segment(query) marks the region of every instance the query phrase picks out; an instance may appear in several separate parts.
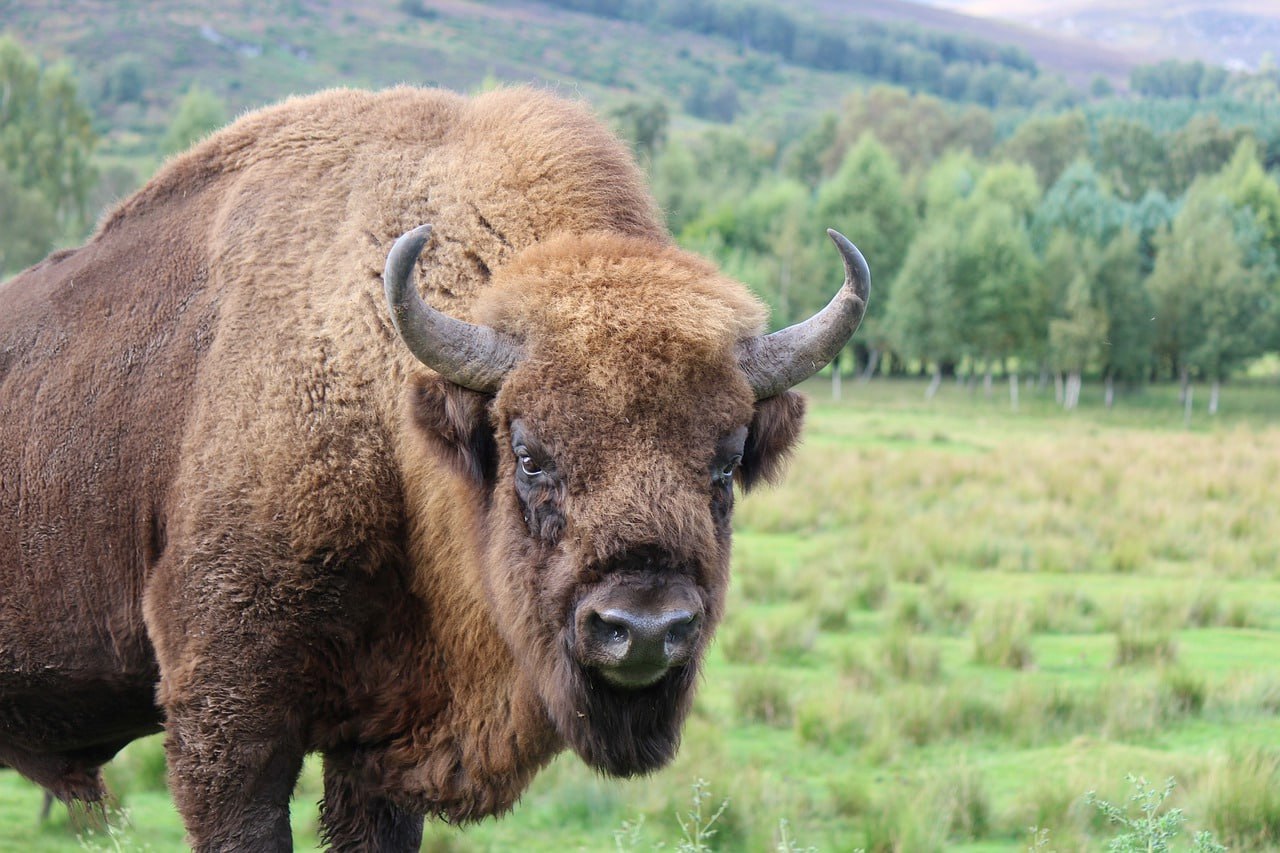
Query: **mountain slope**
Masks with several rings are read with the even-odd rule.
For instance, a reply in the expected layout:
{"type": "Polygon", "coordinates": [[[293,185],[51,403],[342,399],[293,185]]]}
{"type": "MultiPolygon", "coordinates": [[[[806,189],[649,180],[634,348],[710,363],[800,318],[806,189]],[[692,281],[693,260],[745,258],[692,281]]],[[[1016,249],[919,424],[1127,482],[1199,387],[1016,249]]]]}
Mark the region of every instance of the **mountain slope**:
{"type": "Polygon", "coordinates": [[[1269,54],[1273,59],[1280,46],[1280,3],[1268,0],[1067,0],[929,0],[933,5],[964,13],[1036,27],[1038,31],[1052,37],[1066,36],[1090,41],[1107,48],[1150,58],[1197,59],[1235,69],[1257,69],[1269,54]]]}

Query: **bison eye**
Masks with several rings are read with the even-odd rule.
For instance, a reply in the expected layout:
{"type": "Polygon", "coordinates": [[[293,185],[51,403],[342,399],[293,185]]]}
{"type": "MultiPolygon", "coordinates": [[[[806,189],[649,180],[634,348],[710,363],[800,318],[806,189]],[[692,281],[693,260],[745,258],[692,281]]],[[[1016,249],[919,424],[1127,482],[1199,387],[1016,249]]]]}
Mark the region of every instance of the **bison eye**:
{"type": "Polygon", "coordinates": [[[518,456],[518,461],[521,473],[530,478],[537,477],[543,473],[543,469],[536,464],[528,454],[522,454],[518,456]]]}
{"type": "Polygon", "coordinates": [[[724,483],[731,480],[741,460],[741,456],[735,456],[718,468],[715,475],[715,479],[719,482],[724,483]]]}

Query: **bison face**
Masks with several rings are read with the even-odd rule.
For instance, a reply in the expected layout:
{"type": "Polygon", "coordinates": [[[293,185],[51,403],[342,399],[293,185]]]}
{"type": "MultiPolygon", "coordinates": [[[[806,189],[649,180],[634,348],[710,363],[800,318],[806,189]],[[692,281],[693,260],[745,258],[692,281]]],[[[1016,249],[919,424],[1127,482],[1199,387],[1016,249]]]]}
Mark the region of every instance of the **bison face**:
{"type": "Polygon", "coordinates": [[[563,371],[559,357],[530,357],[514,370],[494,398],[434,378],[421,384],[415,396],[416,421],[429,442],[474,484],[485,522],[484,584],[496,625],[560,736],[591,766],[621,776],[653,771],[673,758],[707,644],[722,616],[729,573],[731,522],[735,483],[745,488],[772,474],[799,433],[803,400],[791,392],[757,403],[732,370],[731,351],[718,369],[638,356],[630,360],[639,373],[603,387],[563,371]]]}
{"type": "MultiPolygon", "coordinates": [[[[741,285],[723,278],[708,263],[668,246],[612,236],[572,236],[527,249],[496,273],[475,312],[485,324],[440,330],[438,316],[415,298],[392,297],[393,316],[414,353],[438,370],[441,335],[459,335],[452,348],[485,353],[481,365],[469,359],[421,382],[414,398],[414,420],[427,441],[473,484],[483,543],[480,572],[495,626],[512,652],[515,670],[537,696],[556,731],[590,765],[616,775],[645,774],[673,757],[707,644],[721,618],[728,579],[731,516],[734,482],[745,488],[774,474],[797,437],[804,408],[800,397],[784,389],[805,375],[791,362],[802,361],[809,372],[831,358],[809,340],[758,338],[763,308],[741,285]],[[413,312],[430,312],[423,325],[413,327],[413,312]]],[[[387,267],[388,292],[403,285],[425,234],[420,234],[407,262],[393,251],[387,267]]]]}

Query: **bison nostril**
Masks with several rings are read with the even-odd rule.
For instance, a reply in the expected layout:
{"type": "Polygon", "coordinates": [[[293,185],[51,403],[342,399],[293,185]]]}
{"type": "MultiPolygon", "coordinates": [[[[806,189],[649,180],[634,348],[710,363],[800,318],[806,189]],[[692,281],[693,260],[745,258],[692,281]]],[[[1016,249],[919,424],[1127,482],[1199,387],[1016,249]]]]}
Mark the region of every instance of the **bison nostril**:
{"type": "Polygon", "coordinates": [[[688,642],[697,631],[699,620],[695,614],[690,614],[678,621],[668,629],[665,639],[665,645],[668,656],[675,656],[677,650],[688,642]]]}
{"type": "Polygon", "coordinates": [[[595,641],[607,646],[623,646],[624,650],[630,639],[630,631],[626,623],[612,612],[607,610],[606,614],[593,613],[588,621],[589,629],[595,641]]]}

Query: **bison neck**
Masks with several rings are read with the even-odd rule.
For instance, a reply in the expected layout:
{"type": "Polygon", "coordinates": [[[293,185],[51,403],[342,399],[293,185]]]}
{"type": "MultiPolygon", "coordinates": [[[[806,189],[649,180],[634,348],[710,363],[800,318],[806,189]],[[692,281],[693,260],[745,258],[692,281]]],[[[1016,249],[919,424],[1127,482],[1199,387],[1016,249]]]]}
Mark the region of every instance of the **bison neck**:
{"type": "Polygon", "coordinates": [[[406,505],[417,508],[409,516],[407,593],[400,596],[380,619],[363,693],[370,707],[356,710],[357,742],[382,744],[362,761],[370,781],[407,809],[435,814],[459,822],[503,813],[512,807],[534,776],[564,745],[546,716],[536,688],[516,666],[511,651],[497,630],[479,576],[480,516],[466,487],[448,475],[439,473],[409,479],[406,505]]]}

